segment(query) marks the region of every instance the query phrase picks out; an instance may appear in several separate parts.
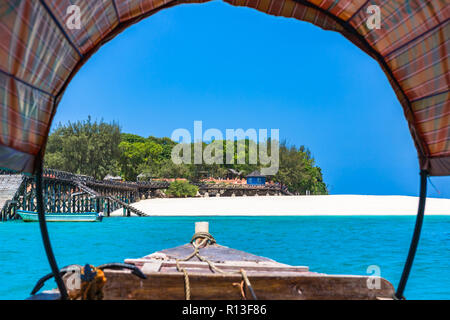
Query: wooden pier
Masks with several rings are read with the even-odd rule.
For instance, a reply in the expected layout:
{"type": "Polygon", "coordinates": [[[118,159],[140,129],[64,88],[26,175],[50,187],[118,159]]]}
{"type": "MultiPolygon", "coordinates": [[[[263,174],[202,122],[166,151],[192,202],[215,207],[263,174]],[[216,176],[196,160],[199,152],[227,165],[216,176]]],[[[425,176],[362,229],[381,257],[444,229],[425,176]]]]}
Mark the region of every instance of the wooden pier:
{"type": "MultiPolygon", "coordinates": [[[[129,216],[133,213],[139,216],[146,216],[146,213],[135,208],[131,204],[140,200],[158,197],[170,186],[170,182],[161,181],[141,182],[122,182],[106,180],[97,180],[89,176],[79,175],[52,169],[45,169],[43,176],[43,184],[44,204],[46,212],[72,213],[95,212],[103,212],[105,216],[118,209],[123,208],[125,216],[129,216]]],[[[16,214],[16,210],[36,211],[36,184],[33,176],[17,174],[3,170],[0,173],[0,220],[3,221],[21,218],[16,214]]],[[[206,197],[260,196],[288,194],[285,190],[276,185],[256,186],[246,185],[195,183],[199,188],[199,195],[206,197]]]]}

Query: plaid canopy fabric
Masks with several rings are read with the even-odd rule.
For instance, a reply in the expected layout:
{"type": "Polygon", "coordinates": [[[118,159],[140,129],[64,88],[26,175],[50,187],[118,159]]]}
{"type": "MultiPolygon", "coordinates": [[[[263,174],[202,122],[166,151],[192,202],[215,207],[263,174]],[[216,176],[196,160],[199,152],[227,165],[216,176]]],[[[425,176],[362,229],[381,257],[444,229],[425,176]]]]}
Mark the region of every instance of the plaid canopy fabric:
{"type": "MultiPolygon", "coordinates": [[[[31,173],[34,171],[36,158],[42,156],[51,123],[58,104],[67,85],[81,67],[98,48],[129,26],[162,9],[184,3],[209,1],[171,0],[0,0],[0,167],[31,173]],[[74,28],[70,23],[74,16],[69,8],[73,5],[79,6],[80,25],[74,28]]],[[[377,61],[385,73],[403,108],[417,150],[421,169],[428,170],[430,175],[450,175],[450,167],[449,39],[450,29],[449,22],[450,8],[448,0],[421,1],[417,0],[392,1],[384,0],[224,0],[232,5],[249,7],[272,15],[298,19],[312,23],[324,29],[339,32],[377,61]],[[381,22],[380,28],[373,28],[367,23],[372,13],[371,5],[377,5],[380,10],[381,22]]]]}

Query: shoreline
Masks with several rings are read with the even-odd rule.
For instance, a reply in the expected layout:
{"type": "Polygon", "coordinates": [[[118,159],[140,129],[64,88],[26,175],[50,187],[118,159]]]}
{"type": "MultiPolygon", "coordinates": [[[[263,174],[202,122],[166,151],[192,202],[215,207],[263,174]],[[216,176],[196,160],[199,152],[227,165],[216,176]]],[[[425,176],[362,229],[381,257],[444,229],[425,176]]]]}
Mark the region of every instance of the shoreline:
{"type": "MultiPolygon", "coordinates": [[[[416,216],[419,198],[410,196],[349,195],[312,195],[310,196],[268,196],[234,197],[178,198],[161,198],[142,200],[131,205],[151,216],[416,216]]],[[[450,215],[450,199],[434,198],[427,198],[425,215],[450,215]]],[[[111,217],[116,216],[123,216],[123,210],[119,209],[111,213],[111,217]]]]}

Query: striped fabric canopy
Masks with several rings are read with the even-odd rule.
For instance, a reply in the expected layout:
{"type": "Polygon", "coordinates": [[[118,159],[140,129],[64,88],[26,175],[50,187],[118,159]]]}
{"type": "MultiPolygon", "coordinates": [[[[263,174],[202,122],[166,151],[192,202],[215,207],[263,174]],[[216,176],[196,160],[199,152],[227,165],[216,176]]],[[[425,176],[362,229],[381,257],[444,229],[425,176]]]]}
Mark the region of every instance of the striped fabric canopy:
{"type": "MultiPolygon", "coordinates": [[[[0,0],[0,167],[32,173],[35,167],[35,159],[42,156],[50,126],[58,104],[67,85],[81,67],[98,48],[130,25],[162,9],[183,3],[205,1],[137,0],[0,0]],[[70,5],[78,5],[82,24],[78,28],[71,24],[74,17],[70,5]]],[[[417,0],[392,1],[384,0],[224,0],[232,5],[250,7],[272,15],[298,19],[312,23],[326,30],[337,31],[379,62],[402,106],[417,150],[421,169],[428,170],[430,175],[450,175],[450,169],[449,36],[450,32],[448,0],[421,1],[417,0]],[[370,5],[378,5],[381,15],[381,28],[373,28],[367,23],[372,14],[370,5]]]]}

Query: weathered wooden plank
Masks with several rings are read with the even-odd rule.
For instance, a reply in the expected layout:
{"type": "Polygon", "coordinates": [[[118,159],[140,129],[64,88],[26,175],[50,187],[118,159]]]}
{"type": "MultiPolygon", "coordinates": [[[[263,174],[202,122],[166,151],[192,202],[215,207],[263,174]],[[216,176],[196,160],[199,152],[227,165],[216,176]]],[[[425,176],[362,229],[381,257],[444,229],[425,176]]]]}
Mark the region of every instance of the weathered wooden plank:
{"type": "Polygon", "coordinates": [[[146,273],[159,272],[161,268],[162,262],[154,261],[151,263],[147,263],[143,264],[142,268],[141,269],[143,273],[146,273]]]}
{"type": "MultiPolygon", "coordinates": [[[[232,262],[215,263],[215,266],[224,271],[235,271],[244,268],[249,271],[268,272],[272,271],[279,272],[308,272],[309,268],[305,266],[292,266],[275,263],[259,263],[243,261],[230,261],[232,262]]],[[[151,264],[158,264],[158,267],[162,269],[169,268],[176,268],[176,262],[172,260],[166,261],[162,261],[146,259],[126,259],[125,263],[133,264],[139,267],[145,267],[149,268],[151,264]]],[[[196,261],[180,261],[179,263],[180,267],[188,269],[193,268],[205,270],[209,270],[210,266],[206,262],[196,261]]]]}
{"type": "MultiPolygon", "coordinates": [[[[273,274],[248,275],[258,299],[275,300],[304,300],[308,299],[321,300],[369,299],[386,298],[391,298],[395,292],[393,286],[385,279],[380,279],[380,289],[368,289],[367,282],[369,277],[363,276],[329,275],[310,273],[291,275],[293,274],[282,275],[277,273],[273,274]]],[[[147,279],[143,280],[138,278],[127,271],[106,270],[107,283],[104,289],[105,299],[136,299],[140,300],[151,299],[173,299],[180,300],[185,299],[184,277],[182,273],[153,273],[147,274],[147,279]]],[[[241,299],[240,287],[235,284],[241,283],[242,277],[238,274],[234,275],[212,274],[193,274],[189,275],[191,299],[216,300],[214,299],[232,300],[241,299]]]]}
{"type": "MultiPolygon", "coordinates": [[[[213,244],[199,249],[199,254],[205,258],[213,262],[234,261],[247,261],[264,262],[262,261],[271,262],[277,262],[273,260],[265,257],[258,256],[244,251],[239,250],[216,244],[213,244]]],[[[182,259],[190,255],[193,251],[192,245],[188,243],[178,247],[166,249],[159,251],[155,254],[164,254],[166,256],[171,259],[182,259]]],[[[154,254],[153,254],[143,258],[151,258],[154,254]]],[[[195,256],[191,259],[199,261],[195,256]]]]}

